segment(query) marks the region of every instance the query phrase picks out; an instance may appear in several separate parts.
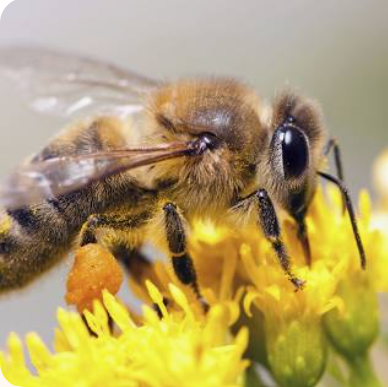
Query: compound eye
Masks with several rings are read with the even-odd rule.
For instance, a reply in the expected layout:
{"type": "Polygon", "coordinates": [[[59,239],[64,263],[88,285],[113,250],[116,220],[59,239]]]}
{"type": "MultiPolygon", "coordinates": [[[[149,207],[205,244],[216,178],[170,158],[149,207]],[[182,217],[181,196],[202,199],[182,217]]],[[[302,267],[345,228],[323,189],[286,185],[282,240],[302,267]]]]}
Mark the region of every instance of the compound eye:
{"type": "Polygon", "coordinates": [[[301,130],[293,126],[286,125],[279,129],[279,139],[281,144],[284,176],[286,178],[296,178],[302,175],[308,167],[309,159],[309,153],[307,139],[301,130]]]}

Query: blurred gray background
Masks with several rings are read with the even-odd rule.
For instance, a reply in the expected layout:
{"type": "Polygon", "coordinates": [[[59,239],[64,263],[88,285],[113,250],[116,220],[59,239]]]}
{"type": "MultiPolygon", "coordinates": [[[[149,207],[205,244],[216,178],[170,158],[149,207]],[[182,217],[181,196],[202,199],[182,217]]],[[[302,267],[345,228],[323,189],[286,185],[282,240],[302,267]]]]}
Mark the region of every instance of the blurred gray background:
{"type": "MultiPolygon", "coordinates": [[[[370,173],[373,160],[382,149],[388,146],[388,127],[386,115],[388,111],[388,2],[384,0],[357,1],[351,0],[328,0],[324,1],[290,0],[280,2],[257,0],[234,1],[214,0],[181,1],[177,0],[152,1],[132,0],[15,0],[5,11],[0,22],[0,44],[33,43],[55,48],[69,50],[101,58],[156,78],[175,78],[183,75],[222,74],[235,76],[248,82],[267,98],[271,98],[276,90],[288,83],[304,93],[318,99],[323,107],[328,128],[339,140],[342,145],[347,181],[353,192],[370,184],[370,173]]],[[[23,334],[29,330],[38,331],[48,343],[52,341],[56,310],[63,302],[66,275],[70,265],[70,259],[27,289],[0,299],[0,348],[4,348],[7,335],[11,330],[23,334]]],[[[39,115],[28,110],[12,88],[7,83],[0,83],[0,178],[25,156],[37,150],[65,123],[61,120],[39,115]]]]}

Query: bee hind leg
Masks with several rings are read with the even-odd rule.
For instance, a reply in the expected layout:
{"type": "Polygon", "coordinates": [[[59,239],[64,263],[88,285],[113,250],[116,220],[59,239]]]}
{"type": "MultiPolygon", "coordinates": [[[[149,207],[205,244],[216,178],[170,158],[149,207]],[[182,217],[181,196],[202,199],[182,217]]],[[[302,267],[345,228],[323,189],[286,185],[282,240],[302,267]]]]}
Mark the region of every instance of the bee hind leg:
{"type": "Polygon", "coordinates": [[[139,248],[134,248],[129,246],[125,243],[114,243],[110,248],[111,252],[127,273],[133,277],[137,281],[141,281],[144,276],[143,273],[148,271],[151,263],[139,248]]]}
{"type": "Polygon", "coordinates": [[[199,288],[194,264],[192,259],[187,251],[187,243],[183,220],[176,207],[173,203],[167,203],[163,208],[164,214],[165,228],[166,236],[169,248],[174,271],[179,280],[185,285],[191,286],[195,293],[205,312],[210,308],[202,296],[199,288]]]}
{"type": "MultiPolygon", "coordinates": [[[[125,243],[118,243],[113,244],[110,249],[115,258],[119,261],[124,269],[138,284],[142,285],[146,279],[153,279],[149,276],[152,263],[142,251],[140,247],[138,248],[134,248],[129,246],[125,243]]],[[[163,314],[158,304],[154,303],[153,306],[159,317],[162,318],[163,314]]],[[[166,308],[169,306],[170,301],[167,297],[163,297],[163,302],[166,308]]]]}
{"type": "Polygon", "coordinates": [[[110,229],[124,231],[131,231],[136,229],[140,227],[146,223],[146,221],[150,219],[152,213],[146,212],[128,217],[123,217],[112,215],[107,215],[103,214],[90,216],[88,220],[83,227],[81,231],[80,244],[81,247],[91,243],[97,243],[97,237],[96,233],[98,229],[110,229]]]}
{"type": "MultiPolygon", "coordinates": [[[[124,231],[132,231],[140,227],[150,218],[151,214],[147,212],[140,214],[125,218],[113,215],[97,214],[90,216],[88,220],[83,227],[80,234],[80,247],[90,244],[98,243],[96,232],[100,229],[110,229],[124,231]]],[[[125,243],[116,242],[109,245],[109,249],[115,258],[118,260],[125,270],[128,273],[136,280],[141,281],[141,273],[144,272],[145,267],[150,265],[149,261],[142,255],[138,249],[131,248],[125,243]]],[[[108,324],[111,331],[115,328],[111,316],[108,316],[108,324]]],[[[88,325],[84,316],[82,317],[91,335],[95,335],[88,325]]]]}
{"type": "MultiPolygon", "coordinates": [[[[130,217],[122,218],[112,215],[95,215],[91,216],[81,231],[81,247],[91,243],[98,243],[96,233],[98,229],[104,228],[122,231],[133,231],[145,224],[152,216],[152,212],[144,212],[130,217]]],[[[110,242],[108,247],[110,251],[122,266],[127,274],[138,283],[143,284],[145,279],[149,276],[151,263],[139,248],[142,246],[132,247],[125,241],[119,239],[110,242]]],[[[153,305],[159,315],[161,313],[157,305],[153,305]]],[[[164,299],[165,306],[169,303],[169,299],[164,299]]]]}
{"type": "MultiPolygon", "coordinates": [[[[101,229],[108,229],[129,232],[134,231],[142,227],[151,216],[150,212],[146,212],[136,215],[123,217],[112,215],[92,215],[82,228],[80,236],[80,247],[90,244],[98,243],[97,236],[97,231],[101,229]]],[[[143,282],[145,276],[149,271],[150,262],[137,246],[135,247],[130,244],[127,239],[123,239],[120,237],[108,240],[110,241],[103,244],[113,255],[123,268],[132,278],[138,282],[143,282]]]]}
{"type": "MultiPolygon", "coordinates": [[[[206,312],[208,305],[204,300],[200,292],[197,280],[197,276],[193,262],[186,250],[186,236],[182,219],[175,205],[170,202],[163,207],[166,236],[172,260],[173,268],[179,280],[185,285],[191,286],[206,312]]],[[[105,215],[95,215],[91,216],[84,226],[81,232],[80,243],[81,246],[98,242],[96,233],[98,229],[105,228],[124,231],[129,231],[134,230],[141,226],[152,217],[152,213],[147,212],[127,218],[120,218],[119,216],[105,215]]],[[[143,269],[146,264],[146,258],[137,250],[132,250],[125,246],[112,246],[110,249],[115,257],[119,259],[126,269],[137,279],[138,271],[143,269]]]]}

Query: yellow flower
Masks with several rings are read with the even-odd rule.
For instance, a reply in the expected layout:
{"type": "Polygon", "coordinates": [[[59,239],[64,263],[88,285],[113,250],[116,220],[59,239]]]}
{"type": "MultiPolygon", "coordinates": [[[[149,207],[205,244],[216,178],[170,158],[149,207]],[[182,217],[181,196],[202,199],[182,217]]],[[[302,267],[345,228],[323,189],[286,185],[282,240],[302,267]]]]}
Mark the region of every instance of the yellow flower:
{"type": "Polygon", "coordinates": [[[25,387],[94,386],[119,387],[167,387],[182,386],[235,387],[243,385],[243,375],[248,362],[241,359],[247,343],[247,332],[244,328],[234,339],[228,332],[229,310],[221,306],[212,307],[208,314],[199,319],[195,316],[184,294],[174,285],[169,286],[174,302],[182,308],[174,314],[168,312],[164,305],[162,296],[155,286],[148,282],[147,287],[151,298],[158,307],[164,318],[160,318],[152,308],[144,307],[144,319],[141,325],[135,324],[127,310],[106,291],[103,296],[104,306],[121,332],[117,335],[111,335],[108,325],[108,315],[100,303],[95,303],[94,313],[86,312],[85,317],[91,330],[95,333],[96,337],[91,336],[79,315],[59,309],[58,318],[61,330],[56,333],[56,352],[52,355],[35,334],[27,336],[27,344],[32,361],[39,375],[34,375],[27,370],[22,353],[22,343],[13,333],[9,340],[9,356],[2,355],[0,362],[1,368],[5,376],[11,383],[25,387]]]}
{"type": "Polygon", "coordinates": [[[340,194],[329,186],[326,199],[323,190],[318,190],[306,219],[312,254],[312,264],[310,268],[306,263],[302,248],[297,238],[296,224],[287,217],[282,224],[284,239],[298,277],[306,281],[304,290],[296,292],[278,262],[270,245],[255,228],[233,231],[221,228],[216,230],[209,225],[197,224],[191,242],[191,252],[198,268],[201,286],[213,302],[233,298],[238,290],[245,289],[243,302],[245,311],[250,318],[242,317],[239,325],[248,325],[250,332],[249,355],[269,367],[274,377],[281,386],[315,386],[325,369],[327,354],[326,332],[322,322],[323,317],[331,313],[342,318],[349,315],[363,316],[364,320],[351,321],[353,329],[347,329],[348,335],[341,334],[354,348],[362,344],[363,352],[369,348],[377,334],[376,328],[378,319],[376,299],[376,291],[388,291],[388,246],[383,234],[371,225],[371,202],[366,192],[361,193],[359,203],[359,226],[368,259],[366,272],[361,269],[357,247],[347,213],[343,214],[340,194]],[[357,294],[352,298],[342,291],[345,281],[349,281],[350,288],[357,288],[367,294],[369,313],[355,312],[355,308],[365,308],[364,303],[357,303],[357,294]]]}
{"type": "MultiPolygon", "coordinates": [[[[263,361],[270,369],[276,380],[283,386],[313,386],[318,382],[325,368],[327,355],[327,342],[322,320],[329,312],[335,312],[337,317],[346,316],[357,302],[342,292],[344,281],[350,281],[349,288],[363,288],[374,300],[377,291],[388,290],[388,268],[387,243],[382,233],[371,226],[371,205],[369,197],[365,192],[361,192],[359,207],[359,226],[368,259],[366,272],[361,269],[357,247],[347,213],[343,214],[340,194],[329,187],[326,194],[320,189],[316,194],[306,220],[312,253],[312,267],[306,264],[302,248],[297,238],[296,224],[287,217],[282,224],[284,239],[298,277],[306,281],[305,289],[296,292],[278,262],[271,246],[255,227],[234,230],[198,221],[194,225],[190,238],[189,251],[195,263],[201,292],[210,304],[228,306],[232,317],[230,324],[240,318],[237,325],[247,325],[250,331],[249,355],[252,359],[263,361]],[[239,315],[238,304],[241,299],[247,316],[239,315]]],[[[150,278],[157,283],[166,299],[172,299],[167,285],[172,282],[183,289],[195,312],[200,315],[202,311],[191,289],[180,285],[169,265],[158,262],[143,272],[144,278],[150,278]]],[[[370,313],[366,317],[369,323],[369,330],[363,322],[363,337],[350,336],[346,339],[354,345],[362,342],[367,349],[376,336],[377,311],[375,302],[369,302],[370,313]]],[[[149,302],[141,281],[132,279],[131,287],[140,298],[149,302]]],[[[169,308],[174,309],[173,303],[169,303],[169,308]]],[[[346,330],[350,333],[358,330],[346,330]]]]}
{"type": "Polygon", "coordinates": [[[362,270],[360,266],[359,257],[350,223],[347,215],[341,213],[341,197],[333,190],[328,191],[329,200],[325,200],[323,192],[318,190],[307,217],[308,231],[311,247],[313,260],[311,268],[305,262],[302,249],[296,237],[295,225],[287,218],[283,225],[286,245],[293,260],[296,274],[307,283],[302,291],[294,292],[292,286],[275,260],[269,244],[262,242],[261,250],[257,252],[250,242],[241,244],[240,251],[241,259],[244,270],[240,270],[250,283],[245,301],[245,306],[248,313],[252,304],[259,309],[269,318],[274,318],[278,321],[287,320],[295,318],[321,316],[333,308],[343,309],[345,305],[337,293],[339,283],[344,279],[353,278],[356,286],[357,277],[362,279],[370,284],[375,291],[388,291],[388,257],[385,238],[379,230],[374,230],[371,225],[371,206],[369,197],[365,191],[360,194],[360,216],[358,221],[368,260],[366,272],[362,270]]]}
{"type": "MultiPolygon", "coordinates": [[[[358,222],[367,257],[367,269],[363,272],[348,215],[342,213],[341,197],[337,191],[320,189],[316,194],[306,219],[312,254],[312,264],[307,266],[294,221],[286,216],[282,223],[282,230],[295,274],[306,282],[305,287],[297,292],[282,269],[270,244],[255,226],[235,230],[199,221],[194,223],[189,242],[189,252],[194,261],[202,294],[211,307],[209,313],[205,314],[192,289],[180,283],[169,263],[158,261],[139,268],[137,277],[129,279],[131,289],[137,297],[145,302],[143,317],[131,314],[108,294],[104,293],[104,306],[122,333],[114,337],[109,331],[107,314],[101,304],[96,303],[94,313],[85,313],[89,327],[97,336],[91,337],[79,316],[62,311],[58,314],[61,330],[57,335],[55,354],[51,354],[35,335],[28,336],[27,345],[39,376],[31,374],[25,366],[20,342],[14,334],[9,338],[10,358],[3,355],[0,362],[4,373],[13,383],[25,386],[73,386],[75,381],[84,386],[137,386],[141,387],[210,386],[242,386],[248,361],[260,361],[269,371],[280,386],[311,387],[317,384],[326,369],[329,342],[342,354],[354,369],[369,369],[358,366],[368,362],[367,353],[377,334],[378,318],[376,298],[377,291],[388,291],[388,243],[384,233],[373,225],[369,195],[364,192],[360,194],[358,222]]],[[[359,376],[364,380],[372,378],[371,373],[359,376]]],[[[353,371],[350,379],[358,378],[353,371]]]]}

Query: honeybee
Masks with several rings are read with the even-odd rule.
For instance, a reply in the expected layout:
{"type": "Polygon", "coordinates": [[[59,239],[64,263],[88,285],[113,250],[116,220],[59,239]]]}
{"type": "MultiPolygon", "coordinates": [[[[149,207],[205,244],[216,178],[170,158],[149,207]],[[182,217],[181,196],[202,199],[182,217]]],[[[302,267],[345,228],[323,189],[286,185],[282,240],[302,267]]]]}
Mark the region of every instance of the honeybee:
{"type": "Polygon", "coordinates": [[[252,89],[237,80],[229,78],[206,78],[182,79],[175,82],[158,82],[111,65],[75,55],[28,47],[0,48],[0,73],[16,82],[26,94],[34,110],[68,116],[88,113],[85,118],[79,119],[54,138],[38,153],[30,158],[3,182],[0,193],[0,291],[23,287],[64,256],[71,248],[101,241],[106,233],[125,234],[125,238],[110,238],[112,253],[137,250],[145,240],[153,238],[156,223],[166,242],[176,275],[182,283],[191,286],[201,300],[195,268],[187,249],[187,229],[194,218],[206,218],[234,226],[236,218],[256,222],[270,243],[285,273],[298,290],[305,282],[295,275],[281,233],[276,208],[284,209],[295,219],[307,261],[311,260],[305,217],[317,185],[317,175],[330,180],[340,188],[349,214],[363,267],[365,267],[365,255],[359,234],[351,201],[343,182],[338,147],[334,141],[329,142],[328,150],[334,150],[340,175],[336,177],[319,170],[326,155],[324,143],[326,134],[317,103],[290,91],[281,92],[271,104],[265,104],[252,89]]]}

